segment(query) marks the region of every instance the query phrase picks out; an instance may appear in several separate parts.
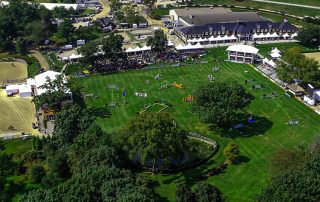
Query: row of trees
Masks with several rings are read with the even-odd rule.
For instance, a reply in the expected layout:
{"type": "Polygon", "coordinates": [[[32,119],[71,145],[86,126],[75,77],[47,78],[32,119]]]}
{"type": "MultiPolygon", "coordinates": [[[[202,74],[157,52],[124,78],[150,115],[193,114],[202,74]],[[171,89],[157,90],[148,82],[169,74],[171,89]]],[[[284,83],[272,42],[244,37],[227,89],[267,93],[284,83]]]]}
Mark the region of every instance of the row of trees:
{"type": "Polygon", "coordinates": [[[145,23],[147,22],[145,18],[141,15],[139,14],[138,7],[134,7],[131,5],[127,5],[123,7],[121,2],[118,0],[112,0],[110,1],[110,5],[111,11],[112,11],[116,21],[120,23],[125,23],[134,24],[145,23]]]}
{"type": "Polygon", "coordinates": [[[276,69],[277,74],[280,79],[289,83],[294,82],[292,81],[296,79],[301,81],[303,86],[305,86],[310,83],[316,87],[320,87],[320,66],[318,62],[313,59],[309,58],[302,54],[300,49],[298,48],[291,48],[286,51],[283,56],[283,61],[281,61],[276,69]]]}

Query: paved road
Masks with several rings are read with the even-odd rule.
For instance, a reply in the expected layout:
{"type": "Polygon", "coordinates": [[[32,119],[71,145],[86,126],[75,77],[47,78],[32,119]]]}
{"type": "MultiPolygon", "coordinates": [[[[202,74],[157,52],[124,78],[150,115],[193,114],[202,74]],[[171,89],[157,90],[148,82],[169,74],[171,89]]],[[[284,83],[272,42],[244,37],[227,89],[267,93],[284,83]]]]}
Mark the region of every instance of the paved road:
{"type": "Polygon", "coordinates": [[[308,8],[315,9],[319,9],[320,11],[320,5],[319,7],[315,6],[306,5],[300,4],[296,4],[290,3],[280,2],[265,0],[250,0],[253,1],[267,3],[282,5],[292,6],[299,7],[308,8]]]}

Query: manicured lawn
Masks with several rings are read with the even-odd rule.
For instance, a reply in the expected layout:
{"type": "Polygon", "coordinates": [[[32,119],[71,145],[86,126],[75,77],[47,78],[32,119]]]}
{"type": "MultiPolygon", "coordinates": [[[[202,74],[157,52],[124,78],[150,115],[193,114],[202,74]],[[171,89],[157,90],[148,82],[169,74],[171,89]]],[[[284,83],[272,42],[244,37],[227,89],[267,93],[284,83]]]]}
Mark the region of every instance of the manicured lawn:
{"type": "MultiPolygon", "coordinates": [[[[193,1],[193,5],[200,4],[205,4],[212,5],[210,4],[221,5],[235,5],[248,7],[259,8],[277,11],[281,11],[286,12],[286,13],[300,16],[304,16],[306,15],[311,16],[315,16],[319,14],[319,10],[315,9],[298,7],[282,5],[278,5],[269,3],[260,2],[256,2],[248,0],[241,1],[233,0],[214,0],[216,1],[208,0],[197,0],[193,1]]],[[[301,4],[307,4],[306,1],[300,0],[295,0],[303,3],[301,4]]],[[[319,2],[316,0],[311,0],[314,1],[319,2]]],[[[288,0],[286,1],[290,1],[292,0],[288,0]]]]}
{"type": "Polygon", "coordinates": [[[305,53],[310,52],[314,52],[318,50],[318,49],[316,46],[315,48],[311,47],[306,47],[298,43],[271,43],[269,44],[257,44],[256,47],[257,48],[259,49],[259,53],[264,56],[267,56],[273,48],[277,47],[279,50],[284,51],[285,51],[291,48],[296,47],[300,48],[301,51],[305,53]]]}
{"type": "Polygon", "coordinates": [[[81,86],[84,93],[95,93],[97,98],[86,98],[87,105],[91,107],[108,105],[111,100],[111,90],[106,89],[108,84],[115,84],[119,85],[119,90],[114,90],[114,100],[121,105],[110,109],[112,114],[110,118],[97,120],[103,129],[111,132],[119,129],[125,125],[129,119],[136,115],[143,105],[151,104],[158,100],[164,100],[173,106],[165,111],[172,113],[180,126],[189,131],[195,131],[217,140],[220,146],[218,153],[206,163],[196,168],[169,175],[160,175],[150,176],[149,173],[144,173],[159,183],[156,187],[156,191],[164,200],[174,201],[174,195],[177,184],[185,179],[191,186],[197,182],[200,175],[219,165],[225,160],[222,153],[224,146],[231,141],[236,142],[240,147],[241,152],[248,160],[239,165],[232,165],[223,173],[208,179],[209,182],[217,186],[222,192],[228,201],[252,201],[253,196],[259,193],[268,181],[270,158],[275,150],[282,148],[297,148],[298,144],[311,142],[320,132],[320,116],[316,114],[307,107],[295,99],[284,96],[284,91],[264,77],[258,72],[248,65],[226,62],[213,62],[218,58],[224,59],[226,54],[223,48],[219,49],[212,49],[207,57],[209,60],[209,64],[192,64],[180,67],[169,66],[164,68],[132,71],[108,75],[100,75],[72,80],[73,84],[81,86]],[[209,73],[214,76],[215,80],[226,81],[236,81],[244,86],[255,98],[246,110],[255,115],[256,122],[245,132],[245,136],[240,136],[232,139],[223,137],[209,130],[207,125],[200,122],[199,118],[190,112],[192,104],[181,100],[191,94],[200,85],[207,83],[209,73]],[[256,90],[251,90],[251,84],[244,84],[244,80],[256,79],[256,84],[264,85],[264,89],[256,90]],[[167,89],[159,90],[160,86],[166,83],[172,84],[173,82],[182,83],[185,88],[179,89],[172,86],[167,89]],[[262,98],[263,93],[278,93],[279,97],[267,100],[262,98]],[[293,119],[299,119],[303,125],[295,126],[288,126],[287,122],[293,119]],[[135,97],[134,92],[146,92],[149,97],[135,97]],[[220,66],[219,72],[213,72],[211,67],[220,66]],[[159,73],[161,78],[158,82],[154,78],[159,73]],[[122,93],[125,88],[127,96],[123,97],[122,93]],[[146,80],[151,81],[147,86],[146,80]]]}
{"type": "Polygon", "coordinates": [[[7,80],[17,80],[24,79],[28,77],[28,69],[26,64],[18,62],[14,62],[10,61],[11,62],[0,62],[0,84],[5,83],[7,83],[7,80]]]}

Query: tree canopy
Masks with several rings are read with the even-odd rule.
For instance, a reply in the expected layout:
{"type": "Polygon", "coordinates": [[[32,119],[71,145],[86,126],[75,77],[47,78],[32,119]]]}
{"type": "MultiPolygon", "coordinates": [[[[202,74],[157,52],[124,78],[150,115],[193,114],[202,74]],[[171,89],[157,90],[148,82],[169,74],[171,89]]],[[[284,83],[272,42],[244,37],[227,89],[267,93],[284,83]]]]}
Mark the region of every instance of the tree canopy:
{"type": "Polygon", "coordinates": [[[293,82],[294,79],[297,79],[301,81],[303,86],[304,85],[311,84],[315,86],[320,86],[320,71],[319,67],[320,67],[319,63],[313,59],[309,58],[302,54],[299,48],[291,48],[286,51],[283,56],[284,61],[280,62],[277,68],[276,69],[277,74],[281,80],[283,80],[289,83],[293,82]]]}
{"type": "Polygon", "coordinates": [[[255,198],[255,200],[260,202],[275,201],[306,201],[315,202],[320,200],[320,178],[319,174],[320,170],[320,140],[318,137],[317,141],[308,148],[305,148],[300,146],[299,149],[283,152],[279,151],[275,153],[271,163],[273,175],[269,184],[265,187],[260,195],[255,198]]]}
{"type": "Polygon", "coordinates": [[[297,38],[302,43],[306,45],[316,46],[320,45],[320,27],[315,25],[316,26],[310,26],[299,31],[297,38]]]}
{"type": "Polygon", "coordinates": [[[179,184],[176,193],[176,201],[179,202],[222,202],[223,200],[221,192],[214,186],[206,182],[199,182],[195,185],[196,187],[193,193],[191,189],[186,183],[182,182],[184,183],[179,184]]]}
{"type": "Polygon", "coordinates": [[[68,89],[67,83],[65,81],[62,75],[60,75],[55,78],[57,79],[52,80],[48,77],[46,82],[43,86],[39,87],[47,90],[46,91],[40,95],[34,96],[33,101],[35,104],[37,109],[38,108],[45,106],[49,108],[50,109],[59,110],[61,107],[62,102],[64,98],[65,93],[68,89]]]}
{"type": "Polygon", "coordinates": [[[36,4],[30,4],[26,2],[18,0],[12,0],[8,6],[2,7],[0,9],[0,50],[9,50],[13,48],[13,44],[16,39],[20,38],[24,38],[30,42],[34,42],[38,43],[41,42],[47,38],[49,34],[54,32],[54,26],[52,26],[50,19],[52,18],[50,11],[49,11],[43,7],[40,7],[36,4]]]}
{"type": "Polygon", "coordinates": [[[223,153],[224,155],[230,163],[232,163],[236,161],[237,157],[239,157],[240,153],[240,150],[238,145],[233,143],[230,143],[224,148],[223,153]]]}
{"type": "Polygon", "coordinates": [[[209,123],[218,128],[227,129],[238,121],[238,113],[244,113],[244,108],[249,104],[252,97],[250,94],[245,91],[244,87],[234,82],[212,82],[214,83],[209,83],[198,88],[194,94],[195,98],[195,102],[193,106],[193,110],[204,122],[209,123]]]}
{"type": "Polygon", "coordinates": [[[154,36],[148,38],[147,43],[148,46],[151,46],[151,50],[156,53],[159,54],[164,53],[167,47],[167,37],[161,29],[157,29],[159,30],[155,30],[154,35],[154,36]]]}
{"type": "Polygon", "coordinates": [[[186,146],[187,140],[186,132],[178,127],[175,122],[171,115],[167,113],[144,113],[138,116],[137,116],[131,120],[128,124],[120,133],[123,143],[126,147],[129,153],[131,158],[138,154],[144,164],[146,160],[152,160],[153,162],[152,169],[153,173],[155,172],[157,159],[167,160],[170,158],[176,158],[181,156],[186,146]]]}

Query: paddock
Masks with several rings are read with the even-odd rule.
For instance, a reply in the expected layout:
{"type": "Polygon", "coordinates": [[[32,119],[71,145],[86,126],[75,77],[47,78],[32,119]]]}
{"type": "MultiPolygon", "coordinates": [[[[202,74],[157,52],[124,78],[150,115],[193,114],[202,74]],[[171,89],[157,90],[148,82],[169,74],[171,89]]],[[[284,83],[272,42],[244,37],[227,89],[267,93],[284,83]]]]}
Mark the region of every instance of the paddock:
{"type": "Polygon", "coordinates": [[[23,63],[17,62],[0,62],[0,84],[9,83],[6,81],[11,80],[21,80],[27,78],[27,65],[23,63]]]}
{"type": "Polygon", "coordinates": [[[320,52],[315,52],[313,53],[306,53],[304,54],[306,57],[314,59],[320,63],[320,52]]]}
{"type": "Polygon", "coordinates": [[[19,96],[13,97],[7,97],[5,90],[0,90],[0,137],[2,133],[15,132],[30,132],[34,134],[38,134],[37,130],[32,129],[32,123],[36,123],[35,113],[36,113],[34,105],[31,101],[31,98],[20,98],[19,96]],[[14,129],[12,130],[8,129],[11,125],[14,129]]]}

